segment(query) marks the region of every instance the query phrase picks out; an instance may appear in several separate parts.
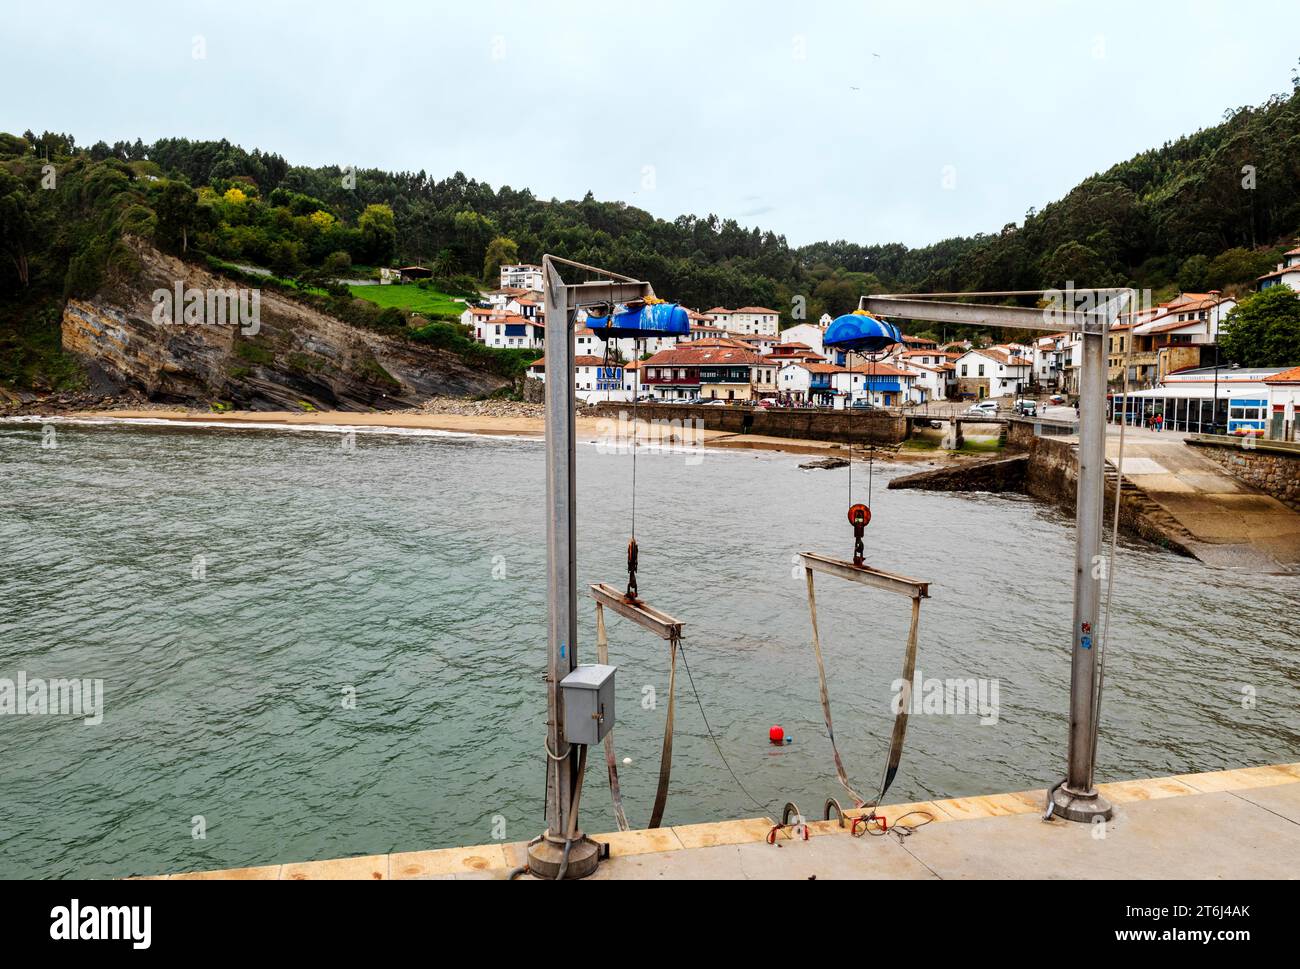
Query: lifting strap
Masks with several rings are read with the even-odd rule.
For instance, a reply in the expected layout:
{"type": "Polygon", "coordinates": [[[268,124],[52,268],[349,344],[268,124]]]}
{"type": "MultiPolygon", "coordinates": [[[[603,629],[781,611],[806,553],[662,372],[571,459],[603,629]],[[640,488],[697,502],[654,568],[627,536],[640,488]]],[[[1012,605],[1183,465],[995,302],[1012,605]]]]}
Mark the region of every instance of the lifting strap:
{"type": "MultiPolygon", "coordinates": [[[[874,799],[870,801],[857,792],[849,783],[843,761],[837,746],[832,720],[824,661],[820,641],[817,616],[813,572],[806,554],[804,559],[813,637],[813,646],[818,668],[821,703],[825,722],[832,748],[838,781],[855,800],[858,807],[874,808],[879,805],[894,780],[899,768],[906,732],[911,695],[911,686],[915,670],[921,599],[928,594],[927,584],[892,576],[887,578],[913,583],[911,622],[903,664],[901,701],[895,718],[887,760],[879,789],[874,799]]],[[[868,568],[861,568],[862,573],[876,576],[888,576],[868,568]]],[[[854,570],[850,563],[835,563],[842,569],[854,570]]]]}
{"type": "MultiPolygon", "coordinates": [[[[605,601],[613,608],[627,610],[623,614],[658,633],[669,642],[669,691],[664,736],[661,751],[658,786],[648,828],[660,828],[664,816],[670,783],[674,730],[676,665],[682,625],[671,617],[652,609],[640,601],[630,601],[610,586],[599,585],[591,587],[596,600],[596,642],[598,663],[609,665],[608,639],[604,613],[605,601]]],[[[612,729],[604,738],[605,755],[615,818],[620,831],[630,830],[622,800],[612,729]]]]}

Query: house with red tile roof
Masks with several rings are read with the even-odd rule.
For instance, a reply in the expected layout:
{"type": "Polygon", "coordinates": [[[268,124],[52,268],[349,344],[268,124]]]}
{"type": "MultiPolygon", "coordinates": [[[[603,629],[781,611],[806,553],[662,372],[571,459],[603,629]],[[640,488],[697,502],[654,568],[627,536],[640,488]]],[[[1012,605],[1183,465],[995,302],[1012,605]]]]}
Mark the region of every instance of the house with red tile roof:
{"type": "Polygon", "coordinates": [[[775,310],[763,307],[748,306],[733,310],[722,307],[716,307],[708,311],[708,315],[713,317],[718,324],[730,332],[741,335],[765,335],[776,337],[779,332],[779,313],[775,310]]]}
{"type": "Polygon", "coordinates": [[[1295,290],[1300,291],[1300,246],[1284,253],[1282,262],[1278,264],[1275,270],[1262,276],[1257,280],[1256,289],[1261,292],[1275,285],[1286,285],[1295,290]]]}
{"type": "Polygon", "coordinates": [[[1020,355],[1018,348],[999,346],[971,350],[961,356],[956,363],[958,393],[979,399],[1015,396],[1029,386],[1032,369],[1032,361],[1020,355]]]}
{"type": "MultiPolygon", "coordinates": [[[[591,355],[576,355],[574,362],[574,378],[577,400],[590,404],[606,401],[628,402],[635,399],[638,391],[635,365],[624,366],[616,363],[607,363],[603,357],[591,355]]],[[[527,378],[544,381],[546,377],[545,357],[535,361],[528,369],[527,378]]]]}

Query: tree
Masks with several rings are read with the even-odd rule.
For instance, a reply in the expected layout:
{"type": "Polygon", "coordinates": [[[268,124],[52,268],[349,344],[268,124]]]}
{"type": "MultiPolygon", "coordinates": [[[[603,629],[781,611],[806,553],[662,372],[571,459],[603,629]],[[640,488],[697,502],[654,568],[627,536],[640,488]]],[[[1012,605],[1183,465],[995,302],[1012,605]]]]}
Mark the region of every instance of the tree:
{"type": "Polygon", "coordinates": [[[198,219],[197,196],[190,187],[180,182],[170,181],[164,185],[155,208],[157,219],[157,243],[165,250],[182,253],[187,251],[189,234],[195,228],[198,219]]]}
{"type": "Polygon", "coordinates": [[[502,265],[514,264],[518,262],[518,246],[514,241],[506,237],[498,236],[489,244],[484,259],[483,276],[485,283],[492,284],[499,276],[499,272],[502,265]]]}
{"type": "Polygon", "coordinates": [[[1040,265],[1041,282],[1044,288],[1063,288],[1071,284],[1078,288],[1105,287],[1113,285],[1114,273],[1095,249],[1073,241],[1061,243],[1040,265]]]}
{"type": "Polygon", "coordinates": [[[1183,262],[1177,274],[1177,283],[1181,292],[1201,292],[1207,284],[1210,272],[1210,262],[1206,256],[1197,254],[1190,257],[1183,262]]]}
{"type": "Polygon", "coordinates": [[[393,211],[388,205],[378,204],[369,204],[358,219],[358,224],[361,234],[363,256],[371,265],[387,265],[392,259],[395,251],[397,235],[393,211]]]}
{"type": "Polygon", "coordinates": [[[0,168],[0,248],[10,257],[22,285],[27,286],[30,278],[29,255],[34,235],[33,202],[22,181],[0,168]]]}
{"type": "Polygon", "coordinates": [[[1245,299],[1228,314],[1219,337],[1219,345],[1230,360],[1246,367],[1300,366],[1300,294],[1284,285],[1275,285],[1245,299]]]}

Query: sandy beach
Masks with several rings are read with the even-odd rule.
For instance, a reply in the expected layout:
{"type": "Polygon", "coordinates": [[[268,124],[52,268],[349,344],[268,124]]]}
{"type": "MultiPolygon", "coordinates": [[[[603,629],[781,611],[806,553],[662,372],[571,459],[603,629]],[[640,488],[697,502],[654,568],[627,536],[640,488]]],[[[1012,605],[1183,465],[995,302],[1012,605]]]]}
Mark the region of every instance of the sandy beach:
{"type": "MultiPolygon", "coordinates": [[[[223,413],[157,409],[80,411],[64,415],[67,419],[106,420],[158,420],[180,423],[223,424],[277,424],[291,426],[325,426],[429,430],[478,435],[544,438],[545,422],[541,417],[402,412],[269,412],[235,411],[223,413]]],[[[714,430],[700,431],[706,447],[777,451],[795,454],[836,455],[847,451],[843,445],[821,441],[735,434],[714,430]]],[[[970,455],[955,455],[940,451],[895,451],[890,448],[876,452],[881,459],[909,463],[969,460],[970,455]]],[[[593,442],[610,429],[607,419],[578,416],[576,426],[579,440],[593,442]]]]}

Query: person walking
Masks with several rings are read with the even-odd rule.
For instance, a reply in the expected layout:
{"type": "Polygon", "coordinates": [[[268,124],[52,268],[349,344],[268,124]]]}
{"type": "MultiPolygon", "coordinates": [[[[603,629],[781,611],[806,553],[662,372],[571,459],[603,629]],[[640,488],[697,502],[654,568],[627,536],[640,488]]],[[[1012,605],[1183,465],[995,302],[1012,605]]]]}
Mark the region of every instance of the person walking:
{"type": "Polygon", "coordinates": [[[1163,414],[1157,414],[1154,419],[1155,427],[1155,432],[1162,432],[1164,420],[1163,414]]]}

